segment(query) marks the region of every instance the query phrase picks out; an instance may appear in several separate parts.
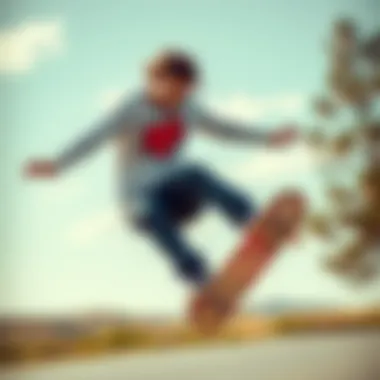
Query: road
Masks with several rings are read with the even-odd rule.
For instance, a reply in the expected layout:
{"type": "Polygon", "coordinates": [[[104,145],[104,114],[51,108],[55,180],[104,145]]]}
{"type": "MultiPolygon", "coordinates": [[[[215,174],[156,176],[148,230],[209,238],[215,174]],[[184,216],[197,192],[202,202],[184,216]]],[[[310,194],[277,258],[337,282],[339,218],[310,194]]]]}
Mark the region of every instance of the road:
{"type": "Polygon", "coordinates": [[[380,332],[373,333],[357,333],[291,338],[264,341],[242,345],[196,348],[128,355],[122,355],[75,362],[62,362],[0,373],[0,379],[6,380],[152,380],[260,380],[380,380],[380,332]]]}

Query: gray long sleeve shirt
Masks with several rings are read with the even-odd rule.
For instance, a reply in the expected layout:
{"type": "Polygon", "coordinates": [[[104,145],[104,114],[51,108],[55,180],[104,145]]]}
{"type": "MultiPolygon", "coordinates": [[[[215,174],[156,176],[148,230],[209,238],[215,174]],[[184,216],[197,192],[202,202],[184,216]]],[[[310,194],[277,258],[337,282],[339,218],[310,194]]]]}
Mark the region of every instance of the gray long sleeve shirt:
{"type": "Polygon", "coordinates": [[[115,138],[119,143],[120,165],[120,185],[122,201],[128,204],[128,208],[133,214],[141,215],[146,210],[146,190],[154,186],[182,169],[185,164],[182,155],[182,148],[190,134],[194,130],[202,130],[216,137],[246,143],[261,143],[267,141],[268,133],[254,128],[216,117],[192,101],[185,102],[175,114],[171,114],[164,110],[152,104],[141,92],[122,102],[118,108],[90,129],[85,135],[70,146],[57,157],[56,162],[61,171],[66,170],[94,151],[104,143],[115,138]]]}

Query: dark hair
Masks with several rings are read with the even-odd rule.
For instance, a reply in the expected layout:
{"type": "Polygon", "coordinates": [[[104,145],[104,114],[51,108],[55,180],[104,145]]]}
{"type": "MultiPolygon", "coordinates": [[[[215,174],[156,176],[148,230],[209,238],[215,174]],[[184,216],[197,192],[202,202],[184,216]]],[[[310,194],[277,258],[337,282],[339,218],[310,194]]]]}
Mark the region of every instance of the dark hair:
{"type": "Polygon", "coordinates": [[[161,53],[152,60],[149,67],[150,72],[160,75],[164,75],[172,77],[182,81],[190,82],[197,82],[199,79],[199,71],[195,60],[188,54],[180,51],[170,50],[161,53]]]}

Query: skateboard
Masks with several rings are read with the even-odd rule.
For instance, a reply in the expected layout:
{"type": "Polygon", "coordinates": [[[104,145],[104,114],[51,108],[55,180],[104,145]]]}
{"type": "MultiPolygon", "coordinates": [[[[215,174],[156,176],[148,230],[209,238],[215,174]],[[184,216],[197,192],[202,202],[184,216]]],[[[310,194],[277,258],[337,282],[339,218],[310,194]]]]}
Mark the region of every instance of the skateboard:
{"type": "Polygon", "coordinates": [[[188,314],[191,323],[201,332],[207,334],[216,333],[236,311],[239,302],[247,289],[255,283],[283,245],[296,235],[305,213],[306,207],[305,201],[301,193],[290,191],[276,196],[258,217],[248,225],[241,243],[233,253],[230,259],[218,274],[214,276],[208,284],[197,290],[191,299],[188,314]]]}

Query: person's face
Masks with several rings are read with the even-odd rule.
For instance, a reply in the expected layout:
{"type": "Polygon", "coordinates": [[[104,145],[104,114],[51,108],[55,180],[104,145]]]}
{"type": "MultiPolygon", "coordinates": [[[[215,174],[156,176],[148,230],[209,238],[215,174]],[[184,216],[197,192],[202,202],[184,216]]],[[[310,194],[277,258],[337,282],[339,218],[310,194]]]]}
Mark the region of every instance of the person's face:
{"type": "Polygon", "coordinates": [[[179,105],[190,95],[194,88],[194,84],[166,75],[160,75],[156,73],[151,73],[148,77],[148,89],[149,93],[153,96],[155,100],[163,104],[170,106],[175,106],[179,105]]]}

